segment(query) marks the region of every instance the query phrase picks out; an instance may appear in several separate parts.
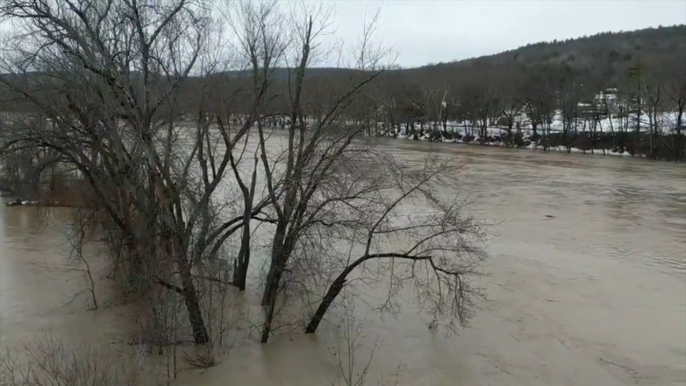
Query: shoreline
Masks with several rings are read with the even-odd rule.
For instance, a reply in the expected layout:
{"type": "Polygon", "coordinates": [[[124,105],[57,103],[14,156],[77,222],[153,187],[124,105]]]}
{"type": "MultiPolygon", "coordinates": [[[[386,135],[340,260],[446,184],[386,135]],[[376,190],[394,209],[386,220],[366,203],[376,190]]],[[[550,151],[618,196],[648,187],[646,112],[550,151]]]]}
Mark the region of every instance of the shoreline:
{"type": "Polygon", "coordinates": [[[417,140],[413,140],[410,136],[400,135],[395,137],[384,135],[379,137],[395,140],[406,140],[422,142],[453,144],[470,146],[496,147],[517,150],[526,150],[539,151],[551,153],[561,153],[585,155],[598,156],[609,156],[627,158],[632,158],[665,162],[684,162],[685,160],[678,159],[652,158],[645,154],[632,154],[628,151],[619,152],[609,149],[596,148],[585,150],[575,147],[570,147],[569,152],[566,146],[552,146],[546,149],[544,145],[531,143],[525,146],[510,146],[502,142],[487,142],[481,143],[477,141],[473,141],[465,142],[459,139],[449,139],[444,137],[443,140],[431,140],[426,137],[421,137],[417,140]]]}

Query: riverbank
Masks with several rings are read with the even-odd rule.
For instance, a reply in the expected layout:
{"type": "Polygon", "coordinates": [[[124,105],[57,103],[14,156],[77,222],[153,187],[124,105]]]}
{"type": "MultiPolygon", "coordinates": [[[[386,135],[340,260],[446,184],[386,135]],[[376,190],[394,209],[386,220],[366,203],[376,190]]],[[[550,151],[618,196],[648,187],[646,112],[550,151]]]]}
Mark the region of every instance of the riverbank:
{"type": "Polygon", "coordinates": [[[85,207],[91,195],[90,188],[85,180],[72,179],[52,186],[25,187],[13,191],[7,188],[0,190],[0,197],[4,197],[4,206],[8,207],[21,206],[55,207],[72,208],[85,207]]]}
{"type": "MultiPolygon", "coordinates": [[[[603,155],[642,158],[652,158],[657,160],[674,161],[686,161],[686,135],[672,135],[670,141],[681,143],[685,147],[681,153],[667,154],[663,151],[659,151],[651,157],[646,139],[633,144],[617,145],[611,140],[598,139],[598,142],[605,142],[607,146],[595,148],[589,145],[591,141],[587,134],[583,133],[572,138],[568,138],[558,135],[554,141],[548,141],[542,136],[537,139],[533,136],[520,138],[515,145],[510,139],[495,135],[490,135],[483,140],[476,136],[464,136],[458,133],[442,133],[438,136],[427,133],[422,136],[404,135],[387,136],[385,137],[396,139],[460,144],[474,146],[495,146],[516,149],[537,150],[547,152],[576,153],[587,155],[603,155]],[[574,146],[578,144],[583,147],[574,146]]],[[[496,129],[490,129],[489,133],[494,133],[496,129]]],[[[599,135],[608,136],[607,132],[599,135]]]]}

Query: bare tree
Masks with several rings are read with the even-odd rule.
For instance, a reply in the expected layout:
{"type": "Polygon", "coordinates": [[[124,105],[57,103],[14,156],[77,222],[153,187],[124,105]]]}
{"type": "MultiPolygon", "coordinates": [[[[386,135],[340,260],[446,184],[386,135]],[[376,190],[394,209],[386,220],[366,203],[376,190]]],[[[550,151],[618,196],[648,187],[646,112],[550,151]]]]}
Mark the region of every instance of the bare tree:
{"type": "Polygon", "coordinates": [[[115,386],[134,386],[143,384],[140,367],[130,358],[119,358],[116,367],[112,358],[113,353],[108,353],[101,349],[85,344],[67,344],[47,331],[42,335],[25,344],[24,350],[8,350],[0,355],[0,384],[10,386],[43,386],[66,385],[83,386],[92,385],[115,386]],[[19,352],[25,354],[26,358],[20,357],[19,352]]]}
{"type": "Polygon", "coordinates": [[[3,63],[6,75],[0,78],[4,85],[19,94],[53,124],[47,126],[33,120],[21,121],[3,146],[9,151],[30,148],[54,150],[76,169],[78,175],[87,182],[94,195],[93,211],[106,231],[115,270],[123,272],[129,288],[139,290],[155,283],[179,294],[183,298],[196,343],[207,343],[209,339],[202,313],[194,271],[204,261],[214,259],[229,235],[242,227],[243,215],[220,222],[220,207],[214,203],[218,189],[232,162],[232,151],[254,122],[265,95],[267,80],[260,78],[242,124],[235,129],[220,125],[218,133],[222,148],[215,146],[211,125],[220,120],[216,106],[209,107],[202,103],[209,91],[202,87],[198,89],[200,105],[191,104],[187,94],[193,70],[205,79],[222,69],[214,51],[204,49],[207,41],[216,32],[207,14],[208,6],[200,0],[124,1],[27,2],[8,0],[3,2],[0,12],[20,24],[23,31],[3,63]],[[188,120],[197,106],[198,120],[188,120]]]}
{"type": "Polygon", "coordinates": [[[357,321],[354,315],[354,300],[351,296],[347,296],[344,302],[344,313],[341,321],[336,328],[336,337],[335,346],[332,350],[337,362],[339,383],[333,380],[328,381],[333,386],[340,384],[347,386],[364,386],[370,371],[372,362],[376,353],[378,346],[378,338],[372,345],[369,356],[360,363],[359,354],[364,344],[363,325],[357,321]]]}
{"type": "MultiPolygon", "coordinates": [[[[286,44],[281,35],[280,16],[275,2],[258,3],[240,2],[236,11],[228,13],[235,16],[231,24],[239,42],[240,52],[252,75],[252,81],[251,98],[263,98],[272,81],[272,74],[273,68],[282,58],[286,44]]],[[[245,290],[248,269],[250,260],[251,238],[251,220],[255,199],[259,156],[258,147],[253,152],[252,163],[247,181],[241,174],[240,162],[248,146],[249,132],[244,137],[242,150],[238,159],[229,151],[227,151],[235,179],[243,196],[243,214],[241,242],[240,250],[234,265],[233,284],[241,290],[245,290]]],[[[230,132],[230,123],[224,106],[216,111],[216,120],[221,132],[230,132]]],[[[264,124],[264,110],[260,104],[259,108],[251,112],[260,133],[264,124]]]]}
{"type": "Polygon", "coordinates": [[[333,267],[339,267],[341,252],[361,248],[361,257],[349,261],[336,276],[307,327],[307,332],[314,332],[327,310],[342,288],[351,271],[369,261],[384,259],[413,261],[432,270],[435,279],[427,282],[415,276],[418,292],[436,301],[430,311],[435,315],[452,314],[464,322],[468,315],[467,306],[471,300],[464,276],[474,271],[472,266],[484,255],[467,239],[482,236],[471,219],[463,219],[458,205],[442,202],[429,192],[431,184],[443,181],[442,174],[455,171],[444,164],[430,163],[431,167],[416,180],[404,173],[389,155],[378,152],[365,144],[364,135],[375,122],[373,118],[348,120],[348,109],[366,85],[373,81],[381,73],[362,68],[357,77],[352,77],[349,90],[332,101],[321,117],[310,121],[304,115],[303,98],[307,86],[306,73],[312,49],[316,46],[316,38],[327,24],[306,13],[294,21],[297,55],[290,79],[290,124],[288,128],[285,151],[275,157],[267,148],[267,140],[264,128],[258,125],[261,166],[270,205],[259,220],[272,225],[271,250],[262,302],[266,317],[262,329],[262,342],[267,342],[272,331],[280,295],[295,281],[300,290],[308,293],[314,290],[306,278],[331,274],[333,267]],[[414,220],[409,226],[389,225],[402,204],[420,197],[436,210],[430,217],[414,220]],[[416,242],[404,250],[382,248],[383,242],[403,235],[416,242]],[[373,166],[379,170],[373,175],[359,172],[373,166]],[[468,262],[461,259],[467,255],[476,258],[468,262]]]}
{"type": "Polygon", "coordinates": [[[686,74],[677,75],[676,81],[669,83],[665,89],[669,97],[676,108],[677,116],[676,126],[677,134],[681,134],[681,130],[683,129],[684,123],[683,117],[686,110],[686,74]]]}
{"type": "Polygon", "coordinates": [[[166,309],[157,307],[154,295],[160,289],[170,290],[181,300],[196,343],[212,344],[203,299],[206,282],[224,285],[227,281],[222,271],[226,242],[235,234],[241,234],[240,249],[235,259],[233,285],[245,289],[255,220],[270,227],[271,250],[262,301],[265,314],[261,340],[266,343],[272,330],[279,296],[294,288],[313,296],[325,292],[306,329],[313,333],[353,270],[363,272],[372,262],[391,261],[391,289],[403,282],[412,282],[433,316],[451,315],[450,320],[466,321],[472,292],[465,281],[483,255],[476,245],[483,233],[470,218],[462,216],[460,204],[438,200],[431,190],[447,188],[443,173],[455,172],[448,164],[432,162],[416,175],[402,171],[391,155],[376,150],[364,137],[376,123],[375,108],[351,109],[365,87],[379,76],[380,49],[372,43],[373,26],[365,27],[357,58],[359,68],[346,79],[345,92],[322,100],[316,117],[307,117],[308,67],[319,52],[317,39],[330,24],[322,7],[284,17],[274,3],[243,3],[227,11],[236,46],[218,44],[226,33],[209,15],[209,6],[201,0],[31,2],[4,0],[0,12],[21,24],[23,34],[15,39],[12,53],[2,62],[5,72],[0,82],[30,104],[37,118],[19,120],[3,145],[5,150],[48,149],[58,154],[90,188],[89,214],[104,231],[114,274],[127,289],[151,295],[151,312],[167,326],[166,309]],[[263,123],[273,114],[284,114],[288,119],[284,153],[276,154],[267,145],[270,133],[263,123]],[[423,201],[431,215],[401,222],[402,207],[413,200],[423,201]],[[394,261],[406,261],[432,275],[400,276],[394,261]],[[274,72],[281,62],[289,67],[286,87],[274,87],[274,72]],[[283,90],[286,112],[265,108],[278,90],[283,90]],[[226,75],[235,63],[240,67],[238,78],[226,75]],[[258,178],[264,179],[264,197],[258,197],[258,178]],[[221,194],[234,190],[239,196],[222,201],[221,194]],[[389,243],[395,237],[407,241],[402,245],[389,243]],[[313,284],[306,276],[323,279],[313,284]],[[233,54],[240,56],[238,61],[227,60],[233,54]]]}
{"type": "Polygon", "coordinates": [[[660,116],[659,116],[662,111],[662,106],[663,102],[662,93],[663,87],[661,83],[660,74],[652,73],[646,78],[645,95],[649,125],[649,149],[648,153],[650,158],[658,158],[657,145],[659,130],[660,132],[662,126],[660,116]]]}
{"type": "Polygon", "coordinates": [[[374,199],[362,196],[355,202],[359,211],[354,214],[362,219],[353,227],[348,226],[346,231],[352,231],[351,240],[359,255],[348,254],[343,260],[334,265],[343,268],[327,288],[323,297],[307,326],[306,332],[311,333],[315,332],[329,307],[347,284],[355,270],[365,271],[367,265],[376,261],[389,261],[382,271],[390,286],[386,302],[390,303],[394,291],[407,284],[412,285],[420,302],[437,323],[446,315],[449,327],[455,327],[454,322],[466,323],[471,313],[470,307],[474,298],[479,292],[469,285],[469,275],[477,274],[478,264],[485,256],[478,244],[484,235],[481,225],[463,212],[463,203],[456,201],[446,201],[433,192],[448,188],[455,188],[455,180],[447,176],[459,171],[448,162],[427,162],[422,172],[409,173],[397,168],[383,186],[375,186],[374,199]],[[422,206],[425,215],[409,215],[408,203],[422,206]]]}
{"type": "Polygon", "coordinates": [[[152,4],[107,1],[29,2],[8,0],[2,3],[1,13],[22,23],[24,34],[13,48],[15,55],[3,63],[7,72],[24,75],[25,82],[14,82],[3,76],[4,84],[21,94],[54,123],[48,130],[29,126],[12,141],[17,146],[26,145],[54,149],[75,166],[94,191],[99,208],[121,235],[131,273],[148,264],[142,262],[146,255],[157,256],[160,252],[173,255],[182,283],[179,292],[185,298],[196,340],[201,343],[207,339],[188,262],[183,252],[183,237],[172,237],[175,218],[183,212],[180,196],[181,186],[172,176],[172,155],[170,149],[175,139],[173,119],[174,94],[194,66],[204,34],[204,22],[197,9],[201,4],[195,1],[177,0],[152,4]],[[150,224],[157,224],[159,232],[151,232],[150,224]],[[158,140],[162,141],[167,152],[161,152],[158,140]],[[150,238],[158,238],[160,243],[149,243],[150,238]],[[38,87],[30,87],[37,79],[38,87]],[[35,75],[39,71],[47,75],[35,75]]]}

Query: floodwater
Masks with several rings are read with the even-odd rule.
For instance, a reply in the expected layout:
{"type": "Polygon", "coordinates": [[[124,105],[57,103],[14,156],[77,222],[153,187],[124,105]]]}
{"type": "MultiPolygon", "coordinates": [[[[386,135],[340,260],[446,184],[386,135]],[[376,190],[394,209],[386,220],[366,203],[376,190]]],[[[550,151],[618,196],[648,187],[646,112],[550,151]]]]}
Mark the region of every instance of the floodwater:
{"type": "MultiPolygon", "coordinates": [[[[359,303],[353,311],[362,328],[357,362],[362,368],[374,348],[367,385],[511,385],[686,385],[686,168],[683,164],[661,163],[617,157],[589,156],[398,140],[382,142],[407,164],[420,163],[429,151],[454,155],[468,166],[463,176],[463,194],[475,199],[473,214],[494,224],[487,250],[490,256],[483,269],[487,275],[479,279],[485,295],[469,327],[451,336],[427,328],[427,320],[409,309],[394,316],[380,314],[359,303]]],[[[87,296],[72,297],[86,286],[81,273],[62,270],[70,249],[58,225],[67,218],[67,211],[55,210],[47,226],[33,207],[0,208],[0,343],[11,347],[47,328],[69,339],[87,337],[113,345],[111,337],[125,330],[125,307],[111,305],[94,312],[87,310],[87,296]]],[[[316,335],[282,334],[265,346],[249,341],[237,344],[217,366],[203,371],[185,370],[174,384],[208,386],[232,384],[320,386],[337,383],[336,340],[331,328],[324,324],[316,335]]],[[[107,294],[104,283],[98,292],[107,294]]]]}

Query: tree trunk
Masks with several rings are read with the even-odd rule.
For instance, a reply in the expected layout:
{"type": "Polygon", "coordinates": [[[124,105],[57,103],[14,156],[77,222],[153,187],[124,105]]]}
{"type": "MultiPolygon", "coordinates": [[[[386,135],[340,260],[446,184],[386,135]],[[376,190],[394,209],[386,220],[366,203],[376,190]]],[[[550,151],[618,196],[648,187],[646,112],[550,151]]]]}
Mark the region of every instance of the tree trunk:
{"type": "Polygon", "coordinates": [[[179,269],[182,282],[182,293],[189,316],[189,320],[191,324],[195,344],[205,344],[209,342],[209,337],[204,322],[196,289],[194,285],[191,273],[191,269],[188,263],[182,256],[177,259],[177,264],[179,269]]]}
{"type": "Polygon", "coordinates": [[[261,342],[265,344],[268,340],[274,315],[275,305],[282,275],[285,269],[287,258],[290,251],[285,250],[287,247],[284,242],[285,236],[286,226],[279,224],[275,233],[272,250],[272,254],[270,268],[267,275],[262,301],[261,303],[265,312],[265,320],[262,331],[261,342]]]}
{"type": "Polygon", "coordinates": [[[264,295],[263,296],[262,303],[265,313],[265,319],[262,331],[261,342],[263,343],[267,343],[271,330],[271,327],[273,320],[278,291],[280,286],[280,281],[285,268],[285,264],[280,254],[279,256],[279,261],[271,265],[267,278],[264,295]]]}
{"type": "Polygon", "coordinates": [[[347,276],[359,265],[368,259],[363,257],[357,260],[346,268],[334,281],[330,286],[320,304],[310,320],[310,321],[306,328],[306,333],[315,333],[325,314],[335,299],[340,293],[345,285],[347,276]]]}
{"type": "Polygon", "coordinates": [[[591,144],[590,148],[592,156],[594,154],[595,140],[596,136],[597,124],[598,122],[596,117],[594,115],[593,122],[591,133],[591,144]]]}
{"type": "Polygon", "coordinates": [[[184,286],[184,291],[183,295],[186,306],[189,313],[189,318],[191,325],[195,344],[205,344],[209,342],[209,338],[202,315],[196,290],[192,282],[184,286]]]}
{"type": "Polygon", "coordinates": [[[265,319],[261,335],[261,343],[267,343],[270,335],[272,322],[273,322],[274,310],[275,307],[274,304],[271,304],[265,308],[265,319]]]}
{"type": "Polygon", "coordinates": [[[315,312],[305,330],[306,333],[315,333],[325,314],[335,299],[340,293],[346,281],[346,276],[350,272],[346,270],[340,275],[336,279],[329,288],[325,296],[315,312]]]}
{"type": "Polygon", "coordinates": [[[657,105],[653,106],[652,116],[650,119],[651,123],[650,138],[650,157],[657,160],[657,153],[656,149],[657,141],[658,119],[657,112],[657,105]]]}
{"type": "Polygon", "coordinates": [[[640,133],[641,117],[642,113],[641,108],[642,110],[641,100],[642,99],[638,98],[638,107],[637,118],[636,133],[640,133]]]}
{"type": "Polygon", "coordinates": [[[251,233],[250,224],[250,220],[252,209],[252,200],[246,197],[245,202],[244,217],[244,224],[242,234],[241,247],[237,259],[235,260],[233,276],[233,284],[241,291],[245,290],[247,279],[247,274],[250,258],[250,249],[251,245],[250,240],[251,233]]]}
{"type": "Polygon", "coordinates": [[[678,107],[677,123],[676,132],[677,136],[676,143],[677,150],[676,159],[682,158],[686,153],[685,149],[685,145],[683,145],[684,139],[681,135],[682,118],[684,111],[684,104],[680,103],[678,107]]]}
{"type": "Polygon", "coordinates": [[[271,303],[272,293],[275,293],[278,288],[278,281],[281,275],[278,268],[281,264],[282,251],[284,247],[285,231],[285,226],[279,224],[275,232],[271,254],[271,261],[270,268],[268,272],[265,284],[265,288],[261,303],[263,307],[267,307],[271,303]]]}

